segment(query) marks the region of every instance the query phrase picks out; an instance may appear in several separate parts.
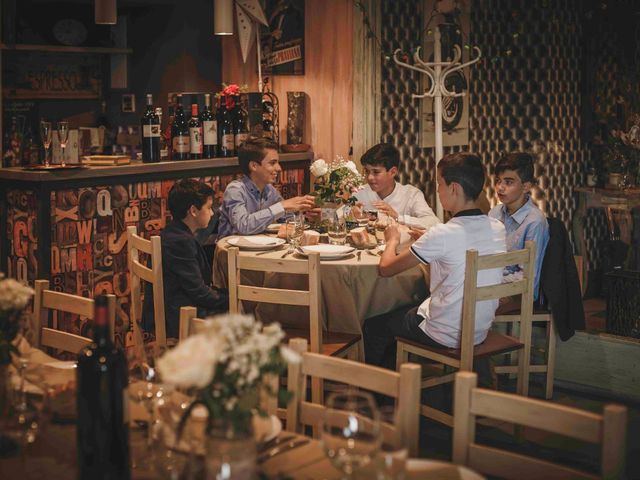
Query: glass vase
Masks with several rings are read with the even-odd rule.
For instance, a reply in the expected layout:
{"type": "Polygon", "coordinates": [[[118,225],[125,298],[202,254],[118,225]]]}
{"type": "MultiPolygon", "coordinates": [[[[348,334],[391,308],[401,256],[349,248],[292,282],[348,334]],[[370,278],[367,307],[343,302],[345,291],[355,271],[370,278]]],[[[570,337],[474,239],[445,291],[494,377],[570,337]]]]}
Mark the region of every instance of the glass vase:
{"type": "Polygon", "coordinates": [[[16,441],[4,433],[7,425],[8,417],[10,413],[11,393],[11,382],[9,364],[0,364],[0,458],[10,456],[15,454],[19,451],[19,447],[16,441]]]}
{"type": "Polygon", "coordinates": [[[246,421],[239,425],[226,420],[214,421],[213,425],[206,437],[206,480],[253,480],[257,478],[256,467],[256,446],[251,419],[250,415],[246,421]]]}

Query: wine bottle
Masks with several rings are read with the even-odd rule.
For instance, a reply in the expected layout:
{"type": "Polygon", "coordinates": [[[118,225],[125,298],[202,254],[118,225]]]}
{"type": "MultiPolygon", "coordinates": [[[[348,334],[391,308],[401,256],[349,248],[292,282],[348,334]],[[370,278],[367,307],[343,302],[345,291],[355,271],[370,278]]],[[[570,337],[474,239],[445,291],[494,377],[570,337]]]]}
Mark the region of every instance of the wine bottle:
{"type": "Polygon", "coordinates": [[[160,120],[153,106],[152,94],[146,94],[146,111],[141,119],[142,147],[142,157],[143,163],[155,163],[160,162],[160,120]]]}
{"type": "Polygon", "coordinates": [[[237,152],[240,146],[249,136],[249,131],[246,117],[245,113],[240,104],[239,97],[237,97],[235,106],[234,111],[235,122],[234,127],[234,133],[235,137],[234,139],[236,151],[237,152]]]}
{"type": "Polygon", "coordinates": [[[231,157],[235,155],[235,138],[233,120],[231,111],[226,108],[225,97],[221,97],[221,105],[220,109],[221,111],[220,134],[221,138],[220,145],[220,156],[225,157],[231,157]]]}
{"type": "Polygon", "coordinates": [[[188,160],[190,157],[190,135],[188,123],[185,117],[184,110],[182,104],[182,95],[178,94],[177,102],[172,129],[172,160],[188,160]]]}
{"type": "Polygon", "coordinates": [[[216,118],[211,111],[210,94],[205,94],[205,106],[200,118],[201,120],[203,131],[203,158],[215,158],[218,154],[218,124],[216,118]]]}
{"type": "Polygon", "coordinates": [[[129,460],[128,411],[127,392],[127,365],[124,353],[115,347],[111,340],[107,308],[107,296],[99,296],[95,298],[94,333],[94,341],[80,352],[76,371],[77,385],[77,428],[78,480],[103,480],[122,479],[126,480],[130,479],[129,460]]]}
{"type": "Polygon", "coordinates": [[[188,125],[189,126],[190,142],[190,159],[198,159],[202,158],[203,146],[203,138],[202,140],[203,132],[202,125],[198,113],[198,104],[191,104],[191,118],[188,125]]]}
{"type": "Polygon", "coordinates": [[[169,149],[168,150],[167,142],[164,136],[162,127],[163,111],[161,107],[156,107],[155,112],[158,117],[159,121],[160,140],[159,145],[160,143],[160,161],[166,161],[168,157],[168,153],[169,149]]]}

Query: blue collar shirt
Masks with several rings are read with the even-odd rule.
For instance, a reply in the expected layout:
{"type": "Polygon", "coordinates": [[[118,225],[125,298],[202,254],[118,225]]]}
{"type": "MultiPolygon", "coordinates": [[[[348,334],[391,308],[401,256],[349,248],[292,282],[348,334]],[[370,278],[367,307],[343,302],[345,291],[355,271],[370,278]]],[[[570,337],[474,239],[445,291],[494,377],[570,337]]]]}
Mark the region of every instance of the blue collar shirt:
{"type": "MultiPolygon", "coordinates": [[[[536,245],[535,275],[534,290],[534,300],[538,300],[540,275],[545,251],[549,240],[549,232],[547,218],[533,202],[529,195],[526,203],[512,215],[508,213],[507,208],[504,204],[500,204],[491,209],[489,216],[499,220],[504,224],[506,232],[506,242],[508,251],[523,249],[526,241],[531,240],[535,241],[536,245]]],[[[519,272],[521,269],[519,265],[513,265],[505,269],[505,276],[519,272]]]]}

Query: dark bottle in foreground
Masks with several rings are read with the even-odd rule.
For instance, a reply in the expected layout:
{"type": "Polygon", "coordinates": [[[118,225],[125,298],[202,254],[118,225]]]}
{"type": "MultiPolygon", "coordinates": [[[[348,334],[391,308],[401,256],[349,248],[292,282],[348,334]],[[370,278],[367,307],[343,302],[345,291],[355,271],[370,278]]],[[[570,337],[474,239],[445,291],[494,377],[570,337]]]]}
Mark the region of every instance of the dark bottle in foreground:
{"type": "Polygon", "coordinates": [[[233,119],[231,110],[227,109],[225,97],[221,97],[220,112],[221,112],[219,124],[220,136],[220,156],[225,157],[231,157],[235,155],[235,137],[233,119]]]}
{"type": "Polygon", "coordinates": [[[172,127],[172,160],[188,160],[190,157],[190,135],[188,123],[185,117],[182,101],[182,95],[178,95],[174,119],[172,127]]]}
{"type": "Polygon", "coordinates": [[[205,94],[205,105],[204,110],[201,114],[200,118],[203,130],[203,158],[215,158],[218,154],[218,133],[217,120],[211,111],[210,94],[205,94]]]}
{"type": "Polygon", "coordinates": [[[115,347],[111,340],[107,309],[107,296],[98,296],[95,300],[94,331],[94,341],[79,353],[77,369],[77,416],[78,480],[126,480],[130,479],[129,462],[129,452],[127,386],[127,366],[124,353],[115,347]]]}
{"type": "Polygon", "coordinates": [[[146,111],[141,119],[142,149],[142,157],[143,163],[155,163],[160,162],[160,120],[153,106],[152,94],[146,94],[146,111]]]}

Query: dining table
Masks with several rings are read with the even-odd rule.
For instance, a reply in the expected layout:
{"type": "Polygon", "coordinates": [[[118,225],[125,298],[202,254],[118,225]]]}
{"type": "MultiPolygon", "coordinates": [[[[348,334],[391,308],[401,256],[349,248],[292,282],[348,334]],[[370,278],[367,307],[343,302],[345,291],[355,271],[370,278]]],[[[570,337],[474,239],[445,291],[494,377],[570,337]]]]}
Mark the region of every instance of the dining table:
{"type": "MultiPolygon", "coordinates": [[[[382,277],[377,270],[380,260],[380,249],[357,249],[343,258],[327,260],[321,258],[320,267],[321,301],[320,318],[325,329],[334,332],[362,334],[362,326],[365,319],[391,311],[401,307],[419,304],[427,297],[427,289],[423,270],[417,266],[391,277],[382,277]]],[[[244,302],[243,307],[245,313],[252,312],[258,320],[266,323],[277,321],[286,327],[299,328],[309,328],[308,307],[244,302]]],[[[246,285],[295,290],[309,288],[305,276],[279,273],[275,270],[269,273],[255,272],[242,272],[241,282],[246,285]]],[[[218,288],[228,288],[228,258],[229,240],[237,237],[227,237],[217,242],[213,264],[213,285],[218,288]]],[[[288,254],[287,245],[261,251],[240,249],[240,256],[254,256],[259,254],[261,258],[289,262],[307,262],[306,256],[296,253],[288,254]]],[[[365,359],[361,345],[358,354],[359,361],[365,359]]]]}

